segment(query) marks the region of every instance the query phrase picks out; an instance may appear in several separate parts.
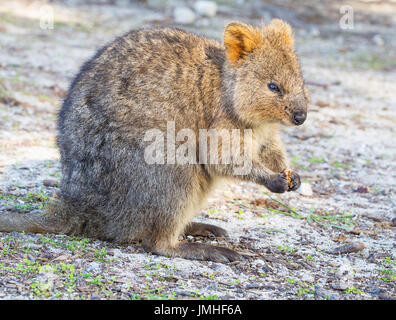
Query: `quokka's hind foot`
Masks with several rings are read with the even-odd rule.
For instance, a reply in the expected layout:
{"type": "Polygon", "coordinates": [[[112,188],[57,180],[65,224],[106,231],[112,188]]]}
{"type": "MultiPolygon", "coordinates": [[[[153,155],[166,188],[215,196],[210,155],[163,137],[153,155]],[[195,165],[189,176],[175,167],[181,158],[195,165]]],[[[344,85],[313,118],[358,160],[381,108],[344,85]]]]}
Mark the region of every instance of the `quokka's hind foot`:
{"type": "Polygon", "coordinates": [[[228,237],[228,232],[224,229],[220,227],[209,224],[194,222],[193,222],[188,225],[184,231],[184,235],[205,236],[210,236],[212,235],[216,237],[228,237]]]}
{"type": "Polygon", "coordinates": [[[187,259],[196,260],[212,261],[214,262],[227,263],[235,261],[240,261],[241,257],[239,253],[228,248],[209,245],[204,244],[200,243],[178,243],[175,247],[171,247],[158,249],[148,248],[148,250],[158,254],[165,255],[169,255],[175,257],[179,257],[187,259]]]}

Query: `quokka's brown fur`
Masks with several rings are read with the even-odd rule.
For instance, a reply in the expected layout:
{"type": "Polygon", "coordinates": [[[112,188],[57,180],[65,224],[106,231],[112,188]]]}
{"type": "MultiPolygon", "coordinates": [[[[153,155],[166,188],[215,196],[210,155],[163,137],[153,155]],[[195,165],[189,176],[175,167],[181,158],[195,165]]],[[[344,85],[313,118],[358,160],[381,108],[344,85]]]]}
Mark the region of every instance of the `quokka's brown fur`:
{"type": "Polygon", "coordinates": [[[240,259],[239,254],[229,249],[202,244],[181,242],[178,237],[183,234],[202,234],[227,235],[225,230],[215,226],[192,222],[218,177],[231,177],[261,184],[273,192],[280,193],[297,189],[301,181],[296,173],[292,173],[293,187],[289,187],[284,171],[289,165],[278,131],[279,124],[293,125],[303,123],[306,117],[308,96],[293,47],[293,36],[290,26],[281,20],[273,20],[269,25],[257,28],[238,22],[227,24],[224,34],[224,44],[177,29],[163,28],[131,31],[98,51],[94,57],[84,65],[73,82],[59,114],[57,142],[61,153],[62,176],[60,199],[48,206],[48,214],[35,217],[2,215],[0,219],[0,231],[49,232],[75,234],[125,243],[139,239],[150,252],[187,258],[225,262],[240,259]],[[143,138],[147,130],[156,128],[166,132],[168,121],[174,121],[176,132],[188,127],[198,134],[198,129],[251,129],[253,134],[253,155],[251,172],[240,176],[234,176],[235,164],[148,164],[144,158],[145,143],[143,138]]]}

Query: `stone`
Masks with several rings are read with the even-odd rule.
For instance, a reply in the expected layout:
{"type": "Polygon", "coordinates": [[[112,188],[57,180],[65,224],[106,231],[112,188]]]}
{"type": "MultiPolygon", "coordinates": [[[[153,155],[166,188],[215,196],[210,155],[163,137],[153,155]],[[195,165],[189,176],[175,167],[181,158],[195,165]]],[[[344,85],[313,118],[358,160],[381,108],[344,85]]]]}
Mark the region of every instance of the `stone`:
{"type": "Polygon", "coordinates": [[[191,24],[195,22],[196,16],[194,12],[190,8],[186,7],[176,7],[173,12],[173,16],[175,23],[180,24],[191,24]]]}
{"type": "Polygon", "coordinates": [[[372,41],[373,41],[375,45],[379,46],[383,46],[385,43],[384,39],[380,36],[382,35],[377,34],[373,36],[372,41]]]}
{"type": "Polygon", "coordinates": [[[311,185],[308,183],[301,183],[301,185],[299,189],[296,191],[300,194],[306,196],[311,196],[313,195],[313,191],[311,185]]]}
{"type": "Polygon", "coordinates": [[[355,252],[359,251],[364,249],[365,247],[364,243],[360,242],[354,242],[332,249],[330,252],[330,253],[335,254],[343,254],[355,252]]]}
{"type": "Polygon", "coordinates": [[[51,179],[46,179],[44,180],[43,181],[43,185],[49,187],[58,187],[60,185],[60,181],[59,180],[51,179]]]}
{"type": "Polygon", "coordinates": [[[346,290],[349,286],[346,282],[340,281],[338,282],[332,283],[331,286],[333,289],[342,291],[346,290]]]}
{"type": "Polygon", "coordinates": [[[341,297],[340,296],[337,292],[332,292],[334,291],[327,290],[319,286],[314,286],[315,291],[314,295],[316,299],[317,298],[319,297],[328,300],[337,300],[341,297]]]}
{"type": "Polygon", "coordinates": [[[209,17],[213,17],[216,15],[217,9],[217,4],[213,1],[196,1],[194,4],[194,9],[198,15],[209,17]]]}
{"type": "Polygon", "coordinates": [[[95,262],[91,262],[93,263],[90,263],[88,267],[86,269],[87,272],[98,272],[100,271],[100,267],[99,263],[95,262]]]}

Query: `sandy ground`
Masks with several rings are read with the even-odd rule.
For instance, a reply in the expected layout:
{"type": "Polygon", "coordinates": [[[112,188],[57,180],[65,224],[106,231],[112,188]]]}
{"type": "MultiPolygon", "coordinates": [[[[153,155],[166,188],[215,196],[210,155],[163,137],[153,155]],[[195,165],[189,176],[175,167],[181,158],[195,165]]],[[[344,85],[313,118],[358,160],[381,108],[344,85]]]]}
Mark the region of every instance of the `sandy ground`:
{"type": "MultiPolygon", "coordinates": [[[[172,259],[147,253],[137,244],[121,246],[92,239],[74,238],[61,235],[10,234],[0,233],[0,299],[395,299],[396,249],[395,233],[396,201],[395,193],[396,167],[395,129],[396,115],[396,54],[394,36],[396,25],[396,2],[348,1],[354,10],[355,24],[352,30],[342,30],[339,24],[341,3],[296,1],[261,1],[219,1],[216,17],[198,17],[194,23],[180,27],[221,40],[225,23],[236,20],[259,24],[275,17],[285,18],[295,27],[296,45],[311,97],[308,119],[302,127],[285,128],[283,136],[294,167],[304,181],[304,191],[279,195],[269,194],[265,188],[250,183],[228,183],[214,193],[207,207],[196,220],[218,225],[229,230],[230,238],[188,237],[184,240],[224,245],[243,253],[244,261],[228,264],[172,259]]],[[[114,1],[115,5],[102,1],[53,1],[51,5],[55,20],[53,29],[40,29],[40,8],[47,2],[5,1],[0,1],[0,214],[5,211],[25,214],[42,209],[46,201],[57,192],[57,183],[60,179],[59,154],[55,144],[56,128],[56,113],[71,81],[81,64],[105,43],[131,29],[143,26],[173,24],[172,9],[184,1],[114,1]]]]}

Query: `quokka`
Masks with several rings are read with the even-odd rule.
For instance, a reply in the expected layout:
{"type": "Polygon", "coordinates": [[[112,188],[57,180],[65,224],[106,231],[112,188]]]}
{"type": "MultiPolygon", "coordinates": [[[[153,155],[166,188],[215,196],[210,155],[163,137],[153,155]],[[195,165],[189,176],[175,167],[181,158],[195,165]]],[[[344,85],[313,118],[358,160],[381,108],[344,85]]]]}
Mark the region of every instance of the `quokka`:
{"type": "MultiPolygon", "coordinates": [[[[307,117],[308,95],[294,48],[292,31],[289,24],[275,18],[270,24],[258,28],[239,22],[230,23],[225,27],[223,43],[178,29],[162,28],[133,30],[99,50],[94,57],[84,64],[72,83],[59,113],[57,142],[61,156],[62,177],[59,198],[48,205],[46,214],[17,215],[5,213],[0,215],[0,231],[17,231],[73,234],[123,243],[140,240],[148,251],[158,254],[194,259],[224,262],[239,260],[241,255],[229,248],[180,241],[179,236],[184,234],[226,236],[227,231],[214,225],[192,222],[219,178],[233,178],[258,183],[277,193],[296,190],[300,184],[298,173],[284,174],[290,167],[278,132],[280,125],[301,125],[307,117]],[[148,143],[143,139],[148,130],[157,129],[166,132],[168,122],[174,122],[176,132],[186,127],[196,133],[201,129],[251,130],[251,169],[243,174],[235,174],[236,163],[223,164],[220,160],[216,163],[147,163],[143,157],[148,143]]],[[[201,152],[199,142],[195,152],[201,152]]],[[[241,146],[244,138],[241,134],[241,146]]]]}

